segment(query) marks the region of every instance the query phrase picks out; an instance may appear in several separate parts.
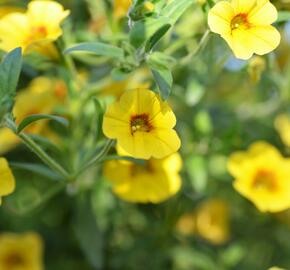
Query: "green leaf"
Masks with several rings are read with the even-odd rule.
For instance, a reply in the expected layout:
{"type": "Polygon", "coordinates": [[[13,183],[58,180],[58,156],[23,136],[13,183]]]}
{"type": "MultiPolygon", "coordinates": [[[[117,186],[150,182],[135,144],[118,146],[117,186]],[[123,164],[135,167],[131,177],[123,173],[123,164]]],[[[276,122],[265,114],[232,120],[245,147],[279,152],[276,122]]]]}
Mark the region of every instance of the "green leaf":
{"type": "Polygon", "coordinates": [[[0,117],[4,115],[7,112],[11,111],[14,102],[14,98],[18,81],[20,74],[22,63],[21,48],[17,48],[6,54],[0,66],[0,117]]]}
{"type": "Polygon", "coordinates": [[[162,17],[158,17],[160,18],[149,18],[142,20],[139,21],[135,23],[130,32],[130,41],[132,45],[136,48],[138,48],[144,45],[146,41],[152,40],[151,41],[150,48],[152,48],[156,43],[167,31],[170,27],[171,26],[171,22],[170,18],[162,17]]]}
{"type": "Polygon", "coordinates": [[[93,266],[97,269],[103,269],[103,235],[98,224],[97,225],[96,219],[93,212],[91,201],[91,194],[83,194],[83,196],[78,198],[77,206],[75,210],[74,230],[81,247],[83,251],[87,258],[93,266]]]}
{"type": "Polygon", "coordinates": [[[276,23],[278,22],[282,22],[289,21],[290,19],[290,12],[288,11],[279,11],[278,14],[278,20],[277,18],[276,23]]]}
{"type": "Polygon", "coordinates": [[[164,9],[162,10],[160,15],[171,19],[172,24],[176,24],[175,23],[179,18],[186,10],[189,6],[193,4],[195,2],[192,0],[174,0],[169,3],[171,4],[166,5],[164,9]]]}
{"type": "Polygon", "coordinates": [[[82,52],[94,54],[100,56],[105,56],[113,58],[122,59],[123,59],[124,55],[124,53],[122,49],[118,47],[103,43],[97,42],[89,42],[87,43],[82,43],[78,44],[66,49],[64,52],[65,54],[69,54],[73,52],[82,52]]]}
{"type": "Polygon", "coordinates": [[[158,86],[161,97],[165,100],[169,97],[171,91],[173,80],[170,68],[169,67],[170,63],[169,59],[173,59],[161,53],[158,52],[151,54],[148,59],[147,62],[151,70],[155,80],[158,86]]]}
{"type": "Polygon", "coordinates": [[[47,167],[41,164],[30,163],[16,162],[10,162],[9,165],[14,169],[20,169],[29,171],[45,177],[52,180],[59,180],[61,179],[58,174],[55,173],[47,167]]]}
{"type": "Polygon", "coordinates": [[[39,120],[47,119],[55,121],[66,127],[69,125],[68,121],[62,117],[54,115],[42,114],[33,114],[35,115],[31,115],[22,120],[17,129],[18,134],[19,133],[29,125],[39,120]]]}

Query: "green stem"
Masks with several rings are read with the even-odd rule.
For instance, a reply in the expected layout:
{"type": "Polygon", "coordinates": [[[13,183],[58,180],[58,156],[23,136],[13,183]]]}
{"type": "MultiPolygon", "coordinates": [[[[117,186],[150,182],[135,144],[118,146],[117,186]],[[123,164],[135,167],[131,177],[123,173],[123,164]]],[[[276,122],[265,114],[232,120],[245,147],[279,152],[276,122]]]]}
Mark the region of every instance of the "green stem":
{"type": "Polygon", "coordinates": [[[201,38],[195,50],[193,50],[190,54],[186,56],[182,59],[179,61],[179,65],[186,65],[192,61],[192,57],[193,57],[204,47],[207,42],[210,32],[210,30],[206,30],[206,31],[201,38]]]}
{"type": "Polygon", "coordinates": [[[108,152],[114,143],[114,140],[111,140],[111,139],[107,141],[104,146],[98,154],[94,157],[78,171],[77,176],[90,167],[96,163],[104,157],[108,152]]]}
{"type": "Polygon", "coordinates": [[[17,136],[26,144],[29,149],[33,152],[46,164],[52,169],[56,172],[60,174],[62,176],[67,180],[70,180],[71,178],[68,172],[61,166],[52,158],[46,153],[44,152],[42,148],[38,145],[28,136],[24,133],[20,133],[18,134],[16,133],[17,136]]]}

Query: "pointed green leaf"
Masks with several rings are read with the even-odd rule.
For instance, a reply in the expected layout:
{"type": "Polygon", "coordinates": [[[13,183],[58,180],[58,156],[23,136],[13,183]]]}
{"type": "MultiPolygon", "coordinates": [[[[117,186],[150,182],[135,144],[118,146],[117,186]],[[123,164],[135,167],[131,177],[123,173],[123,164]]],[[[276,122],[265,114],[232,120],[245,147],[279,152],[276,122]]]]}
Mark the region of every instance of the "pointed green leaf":
{"type": "Polygon", "coordinates": [[[65,118],[58,116],[54,115],[42,114],[33,114],[35,115],[31,115],[22,120],[18,127],[17,132],[19,133],[29,125],[36,121],[46,119],[55,121],[66,127],[70,124],[68,122],[65,118]]]}
{"type": "Polygon", "coordinates": [[[118,47],[111,45],[103,43],[97,42],[90,42],[86,43],[82,43],[78,44],[66,49],[63,53],[68,54],[75,52],[82,52],[94,54],[100,56],[105,56],[113,58],[122,59],[123,59],[124,55],[124,53],[122,49],[118,47]]]}

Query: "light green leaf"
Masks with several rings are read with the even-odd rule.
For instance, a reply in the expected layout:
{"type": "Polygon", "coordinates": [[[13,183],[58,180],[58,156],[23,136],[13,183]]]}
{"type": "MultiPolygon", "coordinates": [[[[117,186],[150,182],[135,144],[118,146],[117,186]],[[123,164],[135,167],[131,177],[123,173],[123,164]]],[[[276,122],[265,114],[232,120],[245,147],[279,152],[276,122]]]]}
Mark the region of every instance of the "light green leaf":
{"type": "Polygon", "coordinates": [[[22,64],[21,52],[21,48],[16,48],[10,52],[4,57],[2,62],[0,66],[0,117],[4,115],[7,112],[11,111],[14,102],[14,98],[22,64]]]}
{"type": "Polygon", "coordinates": [[[158,17],[160,18],[147,18],[139,21],[135,23],[130,32],[130,41],[132,45],[136,48],[138,48],[145,44],[145,42],[150,41],[151,39],[150,46],[148,47],[152,48],[156,43],[167,31],[170,27],[171,26],[171,22],[170,18],[162,17],[158,17]]]}
{"type": "Polygon", "coordinates": [[[290,12],[288,11],[279,11],[278,14],[278,18],[276,22],[276,23],[278,22],[282,22],[289,21],[290,19],[290,12]]]}
{"type": "Polygon", "coordinates": [[[162,99],[166,100],[169,96],[171,91],[173,80],[171,72],[169,66],[170,64],[169,57],[161,53],[157,52],[152,54],[148,58],[147,62],[151,70],[159,90],[162,99]]]}
{"type": "Polygon", "coordinates": [[[66,127],[69,125],[68,121],[62,117],[54,115],[42,114],[33,114],[35,115],[31,115],[22,120],[17,129],[18,134],[19,133],[29,125],[39,120],[47,119],[55,121],[66,127]]]}
{"type": "Polygon", "coordinates": [[[68,54],[76,52],[82,52],[94,54],[100,56],[105,56],[113,58],[122,59],[123,59],[124,55],[124,53],[122,49],[118,47],[111,45],[103,43],[97,42],[90,42],[86,43],[82,43],[78,44],[66,49],[63,53],[68,54]]]}
{"type": "Polygon", "coordinates": [[[160,15],[171,19],[171,23],[174,24],[179,18],[186,10],[186,9],[196,1],[192,0],[174,0],[169,3],[169,4],[165,6],[160,15]]]}

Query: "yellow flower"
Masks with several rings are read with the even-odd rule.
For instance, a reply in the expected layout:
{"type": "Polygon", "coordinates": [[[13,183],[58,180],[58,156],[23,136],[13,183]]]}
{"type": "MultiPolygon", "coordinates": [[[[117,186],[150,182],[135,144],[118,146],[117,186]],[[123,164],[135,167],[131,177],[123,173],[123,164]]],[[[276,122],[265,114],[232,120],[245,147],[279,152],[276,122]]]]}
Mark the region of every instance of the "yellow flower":
{"type": "Polygon", "coordinates": [[[38,234],[34,233],[26,233],[21,235],[10,233],[4,233],[0,235],[0,270],[44,270],[42,259],[43,253],[43,245],[42,240],[38,234]]]}
{"type": "Polygon", "coordinates": [[[208,23],[211,31],[221,35],[221,37],[225,39],[237,58],[244,59],[248,59],[255,53],[259,55],[264,55],[274,50],[280,44],[280,33],[271,25],[277,18],[277,11],[274,5],[273,5],[267,0],[232,0],[231,2],[225,1],[220,1],[209,11],[208,18],[208,23]]]}
{"type": "MultiPolygon", "coordinates": [[[[24,118],[32,114],[47,114],[52,113],[54,107],[59,104],[63,103],[66,96],[66,86],[62,81],[48,78],[44,77],[36,77],[30,84],[27,89],[21,91],[17,94],[16,99],[15,105],[13,111],[17,123],[21,122],[24,118]]],[[[16,135],[15,136],[13,132],[6,128],[0,128],[0,153],[2,154],[8,151],[17,146],[20,141],[16,135]]],[[[25,131],[26,133],[35,134],[39,134],[43,130],[46,125],[46,121],[37,121],[26,128],[25,131]]]]}
{"type": "Polygon", "coordinates": [[[281,114],[276,117],[274,125],[279,134],[281,138],[281,139],[286,146],[290,147],[290,119],[287,114],[281,114]]]}
{"type": "Polygon", "coordinates": [[[119,19],[127,15],[129,9],[132,3],[132,0],[114,0],[114,5],[113,16],[117,19],[119,19]]]}
{"type": "Polygon", "coordinates": [[[267,270],[285,270],[285,269],[277,267],[272,267],[267,270]]]}
{"type": "Polygon", "coordinates": [[[181,233],[185,235],[197,235],[214,244],[222,244],[229,240],[230,231],[229,226],[229,211],[227,203],[223,200],[219,199],[211,199],[204,202],[200,205],[194,211],[184,214],[178,221],[177,226],[177,230],[181,233]]]}
{"type": "Polygon", "coordinates": [[[113,183],[113,191],[117,196],[126,201],[137,203],[159,203],[166,200],[177,193],[181,186],[181,179],[179,174],[182,164],[181,156],[177,153],[175,153],[163,159],[150,159],[143,165],[136,164],[132,162],[115,160],[106,162],[104,166],[104,174],[107,179],[113,183]]]}
{"type": "MultiPolygon", "coordinates": [[[[0,206],[2,201],[1,197],[6,196],[10,194],[14,191],[15,187],[15,180],[11,170],[10,169],[7,160],[4,158],[0,158],[0,206]]],[[[1,266],[0,268],[1,270],[1,266]]]]}
{"type": "Polygon", "coordinates": [[[50,44],[63,34],[59,24],[69,15],[69,11],[64,11],[62,6],[58,3],[53,1],[33,1],[29,3],[27,12],[25,13],[14,12],[3,17],[0,21],[0,48],[5,51],[9,51],[17,47],[22,47],[24,54],[32,50],[42,53],[49,53],[54,55],[55,57],[56,49],[50,44]],[[50,53],[46,51],[50,49],[50,53]]]}
{"type": "Polygon", "coordinates": [[[283,158],[276,148],[265,142],[256,142],[250,146],[249,150],[244,152],[240,151],[233,154],[229,157],[228,168],[229,172],[235,177],[234,188],[244,196],[253,202],[260,211],[278,212],[286,209],[290,207],[290,159],[283,158]]]}
{"type": "Polygon", "coordinates": [[[128,153],[128,155],[141,159],[158,158],[163,158],[177,151],[180,146],[180,141],[176,131],[172,129],[176,125],[176,120],[175,116],[167,102],[161,100],[158,95],[151,91],[146,89],[127,90],[121,97],[120,100],[110,105],[107,110],[104,116],[103,127],[103,131],[106,136],[113,139],[117,139],[118,146],[128,153]]]}

